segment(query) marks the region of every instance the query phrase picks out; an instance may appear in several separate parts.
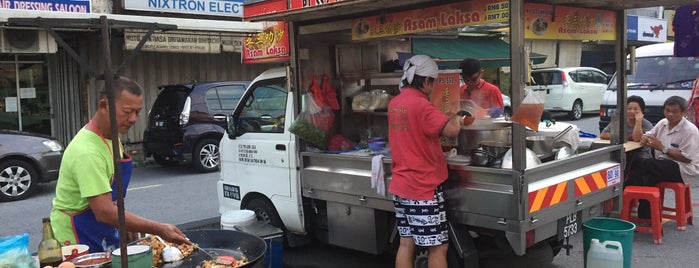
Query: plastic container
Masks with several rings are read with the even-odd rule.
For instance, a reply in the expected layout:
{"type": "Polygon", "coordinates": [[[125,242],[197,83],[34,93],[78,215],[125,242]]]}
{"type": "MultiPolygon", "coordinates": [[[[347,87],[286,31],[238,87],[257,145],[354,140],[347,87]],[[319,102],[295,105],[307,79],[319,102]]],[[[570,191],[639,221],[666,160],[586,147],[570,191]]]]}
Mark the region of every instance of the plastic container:
{"type": "MultiPolygon", "coordinates": [[[[623,253],[623,268],[631,268],[631,260],[633,240],[633,234],[636,227],[633,223],[623,220],[612,218],[605,218],[599,217],[597,218],[593,218],[583,223],[583,238],[584,256],[588,256],[588,252],[590,248],[590,243],[593,238],[599,240],[601,244],[607,241],[616,241],[621,244],[623,253]]],[[[584,258],[586,267],[594,268],[594,266],[587,266],[587,258],[584,258]]]]}
{"type": "Polygon", "coordinates": [[[596,268],[598,267],[603,268],[623,268],[623,248],[620,242],[616,241],[606,241],[602,243],[597,239],[593,238],[590,242],[590,246],[589,251],[586,256],[587,267],[596,268]]]}
{"type": "Polygon", "coordinates": [[[249,226],[257,221],[255,212],[251,210],[235,210],[233,211],[229,211],[222,214],[220,221],[221,225],[221,229],[228,230],[236,230],[234,226],[249,226]]]}
{"type": "Polygon", "coordinates": [[[386,142],[382,141],[377,141],[375,142],[369,142],[368,145],[369,149],[372,151],[376,152],[381,150],[385,148],[386,144],[386,142]]]}
{"type": "MultiPolygon", "coordinates": [[[[131,245],[127,246],[128,262],[128,267],[152,267],[153,258],[152,251],[152,247],[148,245],[131,245]]],[[[117,249],[112,252],[111,256],[112,264],[112,268],[121,268],[121,249],[117,249]]]]}

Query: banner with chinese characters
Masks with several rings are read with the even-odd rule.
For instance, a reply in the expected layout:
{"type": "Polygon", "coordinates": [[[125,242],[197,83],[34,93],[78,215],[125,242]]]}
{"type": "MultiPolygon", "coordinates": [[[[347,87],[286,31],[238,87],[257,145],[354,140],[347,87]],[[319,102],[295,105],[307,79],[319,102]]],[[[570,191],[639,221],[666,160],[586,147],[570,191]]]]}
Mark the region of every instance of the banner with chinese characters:
{"type": "Polygon", "coordinates": [[[281,21],[279,22],[264,22],[263,31],[260,33],[250,34],[243,38],[243,50],[242,59],[244,64],[248,64],[279,61],[290,61],[290,50],[288,28],[288,23],[281,21]]]}
{"type": "Polygon", "coordinates": [[[616,40],[616,13],[612,11],[573,7],[557,6],[543,4],[525,3],[524,7],[525,39],[542,39],[565,40],[616,40]]]}
{"type": "Polygon", "coordinates": [[[449,30],[472,25],[477,25],[509,21],[509,1],[493,0],[486,0],[482,1],[469,1],[411,10],[357,19],[352,20],[352,40],[358,40],[401,35],[428,32],[449,30]]]}
{"type": "MultiPolygon", "coordinates": [[[[454,114],[460,110],[460,78],[461,70],[443,70],[439,72],[432,92],[431,99],[436,108],[442,111],[446,114],[454,114]]],[[[448,147],[457,145],[457,138],[440,137],[442,146],[448,147]]]]}

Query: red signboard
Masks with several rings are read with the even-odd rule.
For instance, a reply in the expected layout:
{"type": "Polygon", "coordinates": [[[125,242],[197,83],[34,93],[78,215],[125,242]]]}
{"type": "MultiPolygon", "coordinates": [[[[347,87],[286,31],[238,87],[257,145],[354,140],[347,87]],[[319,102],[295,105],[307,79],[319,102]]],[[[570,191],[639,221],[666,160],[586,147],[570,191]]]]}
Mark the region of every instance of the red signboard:
{"type": "Polygon", "coordinates": [[[246,4],[244,7],[244,18],[246,19],[252,17],[269,14],[281,12],[287,10],[287,0],[267,0],[251,4],[246,4]]]}
{"type": "Polygon", "coordinates": [[[290,0],[291,5],[289,9],[296,9],[310,7],[323,5],[337,2],[341,2],[345,0],[290,0]]]}
{"type": "Polygon", "coordinates": [[[243,38],[242,60],[244,64],[280,61],[290,61],[290,50],[288,28],[288,23],[284,22],[263,22],[264,28],[261,33],[250,34],[243,38]]]}

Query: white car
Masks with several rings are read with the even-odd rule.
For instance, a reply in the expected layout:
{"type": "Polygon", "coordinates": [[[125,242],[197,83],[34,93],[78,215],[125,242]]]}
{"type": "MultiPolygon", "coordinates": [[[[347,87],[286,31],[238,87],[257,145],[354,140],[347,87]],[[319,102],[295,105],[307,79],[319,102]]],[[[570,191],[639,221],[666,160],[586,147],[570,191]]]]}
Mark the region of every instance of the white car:
{"type": "Polygon", "coordinates": [[[546,97],[545,104],[545,110],[553,112],[568,112],[571,118],[575,120],[579,120],[584,112],[598,112],[605,91],[609,80],[608,76],[602,71],[598,69],[590,67],[570,67],[566,68],[552,68],[532,70],[530,84],[524,88],[545,93],[546,97]]]}

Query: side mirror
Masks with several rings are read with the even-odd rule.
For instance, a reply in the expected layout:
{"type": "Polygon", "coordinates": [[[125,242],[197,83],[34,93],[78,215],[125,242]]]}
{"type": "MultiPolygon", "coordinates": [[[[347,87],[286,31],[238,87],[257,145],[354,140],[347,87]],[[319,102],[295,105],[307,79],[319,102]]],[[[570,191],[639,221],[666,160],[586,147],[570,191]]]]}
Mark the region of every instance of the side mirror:
{"type": "Polygon", "coordinates": [[[233,117],[233,115],[229,115],[226,117],[227,125],[226,131],[229,139],[235,139],[237,136],[237,130],[235,121],[233,117]]]}

